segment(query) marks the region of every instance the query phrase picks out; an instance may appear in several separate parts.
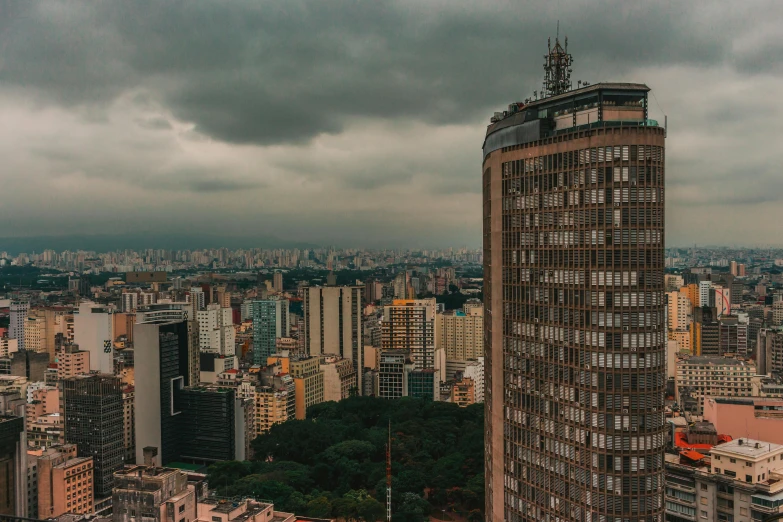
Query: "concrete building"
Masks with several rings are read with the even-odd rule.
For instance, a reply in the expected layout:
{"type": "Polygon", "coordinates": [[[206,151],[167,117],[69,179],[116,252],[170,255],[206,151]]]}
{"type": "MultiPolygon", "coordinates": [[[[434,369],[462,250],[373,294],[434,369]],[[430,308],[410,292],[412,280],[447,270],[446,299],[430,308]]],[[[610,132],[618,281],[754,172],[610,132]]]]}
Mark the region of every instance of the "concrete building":
{"type": "Polygon", "coordinates": [[[200,351],[216,353],[226,356],[233,356],[235,353],[235,338],[236,332],[233,323],[232,312],[231,308],[224,308],[217,304],[210,304],[203,310],[197,312],[198,330],[200,351]]]}
{"type": "Polygon", "coordinates": [[[231,370],[238,368],[237,358],[234,356],[227,357],[216,353],[201,353],[200,360],[200,383],[216,383],[219,375],[231,370]]]}
{"type": "Polygon", "coordinates": [[[123,412],[123,433],[124,463],[134,463],[136,459],[135,428],[135,388],[131,385],[127,385],[122,389],[123,412]]]}
{"type": "Polygon", "coordinates": [[[685,451],[677,455],[666,454],[666,475],[665,500],[666,520],[676,521],[695,520],[710,522],[742,522],[761,521],[772,515],[781,512],[780,498],[783,494],[783,483],[780,479],[783,474],[780,469],[781,451],[783,447],[763,441],[742,438],[713,447],[707,456],[695,451],[685,451]]]}
{"type": "Polygon", "coordinates": [[[137,324],[159,322],[157,323],[185,321],[187,326],[187,373],[189,377],[189,382],[194,383],[198,382],[200,369],[199,368],[200,356],[198,324],[193,303],[173,302],[175,303],[161,303],[142,307],[137,311],[136,318],[137,324]]]}
{"type": "Polygon", "coordinates": [[[268,432],[273,425],[295,418],[296,411],[295,392],[295,386],[292,376],[286,375],[272,376],[266,384],[244,379],[237,387],[237,396],[253,401],[255,410],[255,418],[254,425],[256,437],[268,432]]]}
{"type": "MultiPolygon", "coordinates": [[[[27,512],[26,484],[27,470],[26,447],[24,433],[24,420],[22,416],[4,414],[0,416],[0,515],[25,516],[27,512]]],[[[9,411],[5,406],[2,411],[9,411]]]]}
{"type": "Polygon", "coordinates": [[[475,391],[476,389],[476,383],[471,378],[463,378],[462,380],[455,382],[452,386],[452,402],[462,407],[464,407],[476,403],[475,391]]]}
{"type": "Polygon", "coordinates": [[[324,401],[324,372],[320,367],[320,359],[315,357],[291,355],[287,353],[273,355],[267,359],[267,364],[281,364],[283,373],[290,373],[295,385],[296,409],[296,419],[306,419],[306,408],[324,401]]]}
{"type": "Polygon", "coordinates": [[[258,300],[253,302],[253,364],[266,365],[267,358],[276,352],[276,338],[290,336],[289,313],[289,302],[283,299],[278,300],[258,300]]]}
{"type": "Polygon", "coordinates": [[[275,271],[273,275],[273,290],[278,293],[282,293],[284,291],[283,274],[281,271],[275,271]]]}
{"type": "Polygon", "coordinates": [[[328,356],[336,356],[350,360],[357,377],[357,386],[361,388],[362,371],[365,365],[363,346],[363,328],[364,320],[362,309],[364,286],[329,286],[327,287],[306,287],[302,289],[303,305],[303,330],[299,333],[305,353],[315,357],[328,356]]]}
{"type": "Polygon", "coordinates": [[[414,366],[410,359],[411,353],[407,350],[384,350],[380,352],[378,369],[376,396],[388,399],[396,399],[407,395],[408,385],[408,376],[411,370],[414,366]]]}
{"type": "Polygon", "coordinates": [[[483,307],[471,306],[468,312],[458,311],[439,313],[436,317],[436,348],[444,350],[447,360],[458,360],[462,361],[473,360],[483,355],[483,341],[484,325],[483,307]]]}
{"type": "Polygon", "coordinates": [[[746,357],[750,355],[748,348],[748,323],[740,320],[737,316],[723,315],[719,321],[719,331],[720,353],[724,356],[737,356],[746,357]]]}
{"type": "Polygon", "coordinates": [[[783,398],[747,397],[712,397],[704,400],[704,419],[710,421],[720,433],[730,434],[734,437],[747,437],[751,435],[762,440],[777,444],[783,444],[783,398]]]}
{"type": "Polygon", "coordinates": [[[64,379],[61,383],[65,436],[65,442],[77,445],[79,457],[92,457],[94,466],[94,489],[95,497],[105,497],[111,494],[114,472],[121,468],[124,462],[122,386],[119,379],[112,375],[100,374],[91,374],[64,379]]]}
{"type": "Polygon", "coordinates": [[[8,338],[17,340],[18,348],[20,350],[25,350],[24,328],[29,312],[29,303],[25,301],[12,301],[9,308],[10,318],[8,333],[8,338]]]}
{"type": "Polygon", "coordinates": [[[628,83],[599,83],[572,90],[568,76],[570,57],[557,40],[547,59],[547,86],[542,99],[516,103],[492,118],[484,140],[482,164],[485,328],[486,520],[586,520],[661,521],[663,514],[663,483],[665,354],[666,338],[664,290],[664,128],[647,118],[648,86],[628,83]],[[608,397],[629,401],[617,410],[608,397]],[[591,426],[587,418],[614,423],[591,426]]]}
{"type": "Polygon", "coordinates": [[[112,493],[112,522],[194,522],[197,517],[196,501],[197,497],[195,487],[189,486],[187,475],[178,469],[141,465],[127,467],[114,473],[115,487],[112,493]]]}
{"type": "Polygon", "coordinates": [[[165,464],[177,460],[179,453],[177,410],[173,407],[175,391],[191,385],[188,369],[189,352],[188,327],[184,320],[178,321],[154,321],[135,324],[135,392],[136,403],[145,405],[135,410],[136,456],[136,463],[144,463],[143,449],[147,447],[157,448],[158,462],[165,464]]]}
{"type": "Polygon", "coordinates": [[[28,452],[28,459],[36,460],[37,476],[37,513],[40,518],[47,519],[61,516],[66,513],[83,514],[93,513],[94,507],[94,470],[92,457],[79,457],[77,453],[77,446],[73,444],[66,444],[36,451],[28,452]]]}
{"type": "Polygon", "coordinates": [[[135,312],[139,304],[138,292],[132,291],[123,292],[121,296],[121,312],[128,313],[135,312]]]}
{"type": "Polygon", "coordinates": [[[114,372],[114,351],[112,331],[112,318],[108,309],[103,306],[90,302],[82,302],[74,315],[74,342],[83,350],[90,351],[90,369],[99,373],[110,374],[114,372]]]}
{"type": "Polygon", "coordinates": [[[56,355],[57,373],[58,379],[63,379],[90,372],[90,351],[82,350],[77,344],[61,344],[57,351],[56,355]]]}
{"type": "Polygon", "coordinates": [[[756,357],[758,368],[758,373],[764,375],[771,373],[783,374],[783,328],[779,327],[773,328],[761,329],[758,334],[756,357]]]}
{"type": "Polygon", "coordinates": [[[676,365],[675,398],[679,403],[681,396],[685,393],[696,401],[692,413],[699,415],[703,413],[703,405],[705,397],[752,397],[752,377],[756,374],[756,369],[753,363],[743,360],[725,357],[694,356],[679,360],[676,365]]]}
{"type": "Polygon", "coordinates": [[[688,328],[690,323],[688,318],[691,314],[691,303],[687,296],[678,291],[667,292],[668,315],[668,331],[684,330],[688,328]]]}
{"type": "Polygon", "coordinates": [[[435,367],[436,324],[436,302],[434,298],[418,300],[395,300],[392,305],[384,307],[383,318],[381,325],[381,349],[386,350],[404,350],[409,352],[409,356],[416,369],[426,369],[435,367]]]}
{"type": "Polygon", "coordinates": [[[348,397],[359,394],[357,380],[357,372],[350,360],[334,356],[320,357],[320,368],[324,376],[324,401],[339,401],[348,397]]]}
{"type": "Polygon", "coordinates": [[[178,413],[178,433],[177,460],[188,462],[207,463],[236,460],[240,461],[247,460],[250,455],[250,443],[256,432],[254,424],[255,414],[253,401],[238,397],[235,389],[211,385],[188,386],[174,392],[174,407],[178,413]]]}

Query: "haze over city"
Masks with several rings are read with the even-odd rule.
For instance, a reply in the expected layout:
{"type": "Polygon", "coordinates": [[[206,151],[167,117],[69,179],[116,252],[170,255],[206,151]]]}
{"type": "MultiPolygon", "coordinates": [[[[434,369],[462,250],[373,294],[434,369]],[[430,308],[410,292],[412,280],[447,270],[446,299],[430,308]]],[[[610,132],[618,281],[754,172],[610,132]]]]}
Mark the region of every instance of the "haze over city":
{"type": "Polygon", "coordinates": [[[4,124],[0,129],[0,237],[151,233],[163,237],[191,232],[238,237],[271,237],[315,244],[383,246],[480,246],[480,146],[490,113],[541,91],[542,43],[559,28],[575,57],[574,81],[644,81],[653,89],[649,115],[662,122],[668,113],[667,188],[667,245],[716,244],[781,244],[771,236],[782,216],[779,148],[768,146],[768,137],[783,130],[782,108],[768,95],[783,89],[778,20],[783,9],[781,2],[413,2],[233,2],[228,3],[0,2],[0,107],[4,124]]]}

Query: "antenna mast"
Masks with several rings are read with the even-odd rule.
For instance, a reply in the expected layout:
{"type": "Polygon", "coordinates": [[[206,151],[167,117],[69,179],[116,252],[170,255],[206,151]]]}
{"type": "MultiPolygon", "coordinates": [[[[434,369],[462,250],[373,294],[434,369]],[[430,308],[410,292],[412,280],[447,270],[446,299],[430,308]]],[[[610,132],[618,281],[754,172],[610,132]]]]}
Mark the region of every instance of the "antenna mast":
{"type": "Polygon", "coordinates": [[[558,20],[557,34],[554,46],[551,43],[551,39],[548,40],[548,53],[544,57],[545,80],[543,84],[542,98],[553,96],[569,91],[572,87],[571,78],[572,66],[573,62],[572,55],[568,53],[568,40],[566,36],[564,46],[560,44],[559,37],[559,22],[558,20]]]}
{"type": "Polygon", "coordinates": [[[386,508],[387,512],[387,522],[391,522],[392,518],[391,502],[392,496],[391,490],[392,486],[391,457],[391,436],[390,421],[389,419],[388,440],[386,447],[386,468],[387,490],[387,504],[386,508]]]}

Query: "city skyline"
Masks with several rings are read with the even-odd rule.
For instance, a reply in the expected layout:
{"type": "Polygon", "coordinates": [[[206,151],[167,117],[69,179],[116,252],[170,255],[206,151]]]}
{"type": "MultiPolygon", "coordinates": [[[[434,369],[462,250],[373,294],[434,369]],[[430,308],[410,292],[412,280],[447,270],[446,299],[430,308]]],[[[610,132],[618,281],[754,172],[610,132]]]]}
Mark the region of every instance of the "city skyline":
{"type": "Polygon", "coordinates": [[[710,243],[768,244],[779,214],[775,151],[764,147],[766,136],[780,129],[779,109],[754,93],[778,89],[783,81],[778,64],[767,51],[777,45],[774,22],[783,7],[770,1],[765,6],[691,2],[662,9],[658,3],[595,2],[578,9],[492,3],[295,4],[285,11],[258,3],[160,5],[141,10],[134,5],[71,3],[4,3],[1,20],[0,107],[8,123],[0,133],[5,168],[0,171],[0,216],[6,236],[127,233],[152,230],[173,236],[194,231],[235,238],[264,234],[309,243],[479,246],[480,234],[480,184],[474,174],[480,155],[475,145],[488,123],[485,116],[542,88],[537,59],[560,20],[560,36],[568,35],[575,58],[574,80],[648,81],[656,96],[649,105],[653,119],[669,114],[667,245],[710,243]],[[482,79],[491,76],[497,80],[488,87],[482,79]]]}

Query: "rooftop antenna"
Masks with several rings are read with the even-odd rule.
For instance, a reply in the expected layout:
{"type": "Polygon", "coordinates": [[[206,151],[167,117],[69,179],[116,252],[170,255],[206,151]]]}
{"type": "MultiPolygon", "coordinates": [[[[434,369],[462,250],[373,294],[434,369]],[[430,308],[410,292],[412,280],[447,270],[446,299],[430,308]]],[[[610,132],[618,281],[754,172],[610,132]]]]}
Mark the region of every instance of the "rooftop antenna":
{"type": "Polygon", "coordinates": [[[567,36],[562,46],[559,41],[559,19],[557,25],[556,39],[553,48],[550,37],[548,40],[548,53],[544,56],[545,60],[544,66],[545,72],[545,79],[543,85],[542,98],[558,95],[568,91],[572,89],[571,76],[571,69],[573,62],[572,56],[567,52],[568,43],[567,36]]]}

